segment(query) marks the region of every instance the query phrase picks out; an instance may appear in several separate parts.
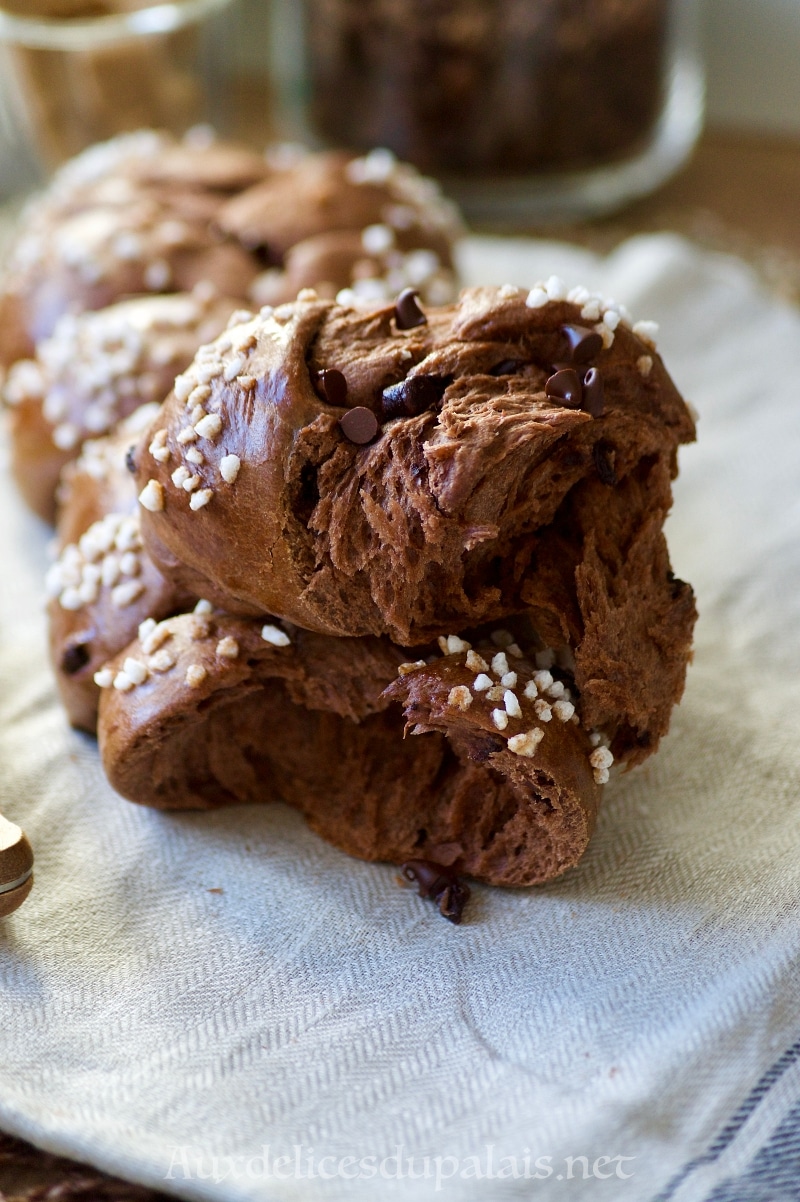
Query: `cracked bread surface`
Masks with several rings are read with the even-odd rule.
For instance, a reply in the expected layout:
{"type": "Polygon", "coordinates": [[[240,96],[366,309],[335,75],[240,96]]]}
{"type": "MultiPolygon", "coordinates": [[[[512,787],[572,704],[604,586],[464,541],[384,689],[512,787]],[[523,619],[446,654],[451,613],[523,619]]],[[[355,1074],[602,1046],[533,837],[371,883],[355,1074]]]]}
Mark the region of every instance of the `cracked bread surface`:
{"type": "Polygon", "coordinates": [[[229,611],[255,615],[266,612],[333,637],[384,635],[405,647],[528,611],[545,645],[572,647],[576,679],[592,726],[615,728],[616,751],[633,761],[646,756],[667,728],[671,708],[681,694],[695,614],[691,588],[672,576],[663,531],[680,444],[694,438],[694,421],[655,351],[649,333],[622,322],[587,343],[586,303],[536,298],[534,308],[519,289],[468,288],[456,305],[427,309],[422,324],[399,329],[396,308],[356,309],[307,296],[290,305],[266,310],[230,330],[180,378],[146,438],[159,434],[171,457],[163,464],[139,450],[138,487],[153,487],[157,504],[142,514],[143,541],[162,571],[229,611]],[[593,413],[547,393],[553,374],[571,362],[585,376],[589,361],[577,362],[567,332],[577,328],[603,387],[601,412],[593,413]],[[199,472],[197,508],[171,476],[194,440],[207,456],[199,472]],[[387,394],[424,381],[428,407],[409,414],[386,413],[387,394]],[[344,435],[341,418],[354,407],[376,415],[376,437],[362,446],[344,435]],[[210,391],[196,422],[191,397],[200,379],[210,391]],[[333,370],[345,380],[331,405],[324,379],[333,370]],[[221,476],[225,460],[238,465],[232,484],[221,476]]]}

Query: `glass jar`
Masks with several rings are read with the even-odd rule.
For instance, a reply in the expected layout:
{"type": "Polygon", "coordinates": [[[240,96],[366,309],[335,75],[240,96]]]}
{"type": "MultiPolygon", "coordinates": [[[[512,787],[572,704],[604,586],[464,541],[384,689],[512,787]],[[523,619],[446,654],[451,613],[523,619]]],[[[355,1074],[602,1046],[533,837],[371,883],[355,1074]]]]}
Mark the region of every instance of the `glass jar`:
{"type": "MultiPolygon", "coordinates": [[[[302,101],[306,132],[323,143],[363,149],[383,145],[441,180],[472,218],[517,221],[585,216],[607,212],[657,186],[685,161],[698,135],[703,115],[703,74],[698,48],[698,0],[302,0],[285,0],[291,9],[303,9],[305,58],[303,86],[284,88],[284,97],[302,101]]],[[[287,83],[285,64],[278,72],[287,83]]]]}
{"type": "Polygon", "coordinates": [[[129,130],[152,126],[181,134],[190,127],[218,116],[220,104],[218,70],[220,42],[225,40],[226,12],[235,0],[184,0],[156,5],[136,0],[0,0],[0,79],[4,88],[0,115],[22,145],[33,151],[42,169],[50,169],[92,143],[129,130]]]}

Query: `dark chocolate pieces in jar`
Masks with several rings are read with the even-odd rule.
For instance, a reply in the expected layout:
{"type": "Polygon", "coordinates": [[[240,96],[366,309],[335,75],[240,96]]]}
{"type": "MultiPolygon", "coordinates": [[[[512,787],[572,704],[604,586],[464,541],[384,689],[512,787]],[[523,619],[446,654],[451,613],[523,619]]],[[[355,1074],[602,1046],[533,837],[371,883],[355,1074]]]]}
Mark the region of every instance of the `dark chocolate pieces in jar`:
{"type": "Polygon", "coordinates": [[[646,143],[662,111],[669,70],[670,0],[528,0],[500,0],[492,4],[469,0],[447,0],[433,5],[417,0],[305,0],[312,126],[330,142],[358,147],[386,146],[425,170],[466,175],[516,176],[538,171],[579,169],[627,157],[646,143]]]}

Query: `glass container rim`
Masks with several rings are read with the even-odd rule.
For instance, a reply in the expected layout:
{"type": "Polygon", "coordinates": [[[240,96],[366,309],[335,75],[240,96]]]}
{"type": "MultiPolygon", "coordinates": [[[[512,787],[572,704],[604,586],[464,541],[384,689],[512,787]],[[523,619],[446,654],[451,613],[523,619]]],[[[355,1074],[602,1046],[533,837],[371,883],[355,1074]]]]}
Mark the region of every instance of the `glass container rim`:
{"type": "Polygon", "coordinates": [[[155,3],[129,12],[86,18],[55,18],[22,16],[5,11],[0,0],[0,41],[37,49],[82,51],[136,37],[161,35],[170,33],[230,6],[233,0],[171,0],[167,3],[155,3]]]}

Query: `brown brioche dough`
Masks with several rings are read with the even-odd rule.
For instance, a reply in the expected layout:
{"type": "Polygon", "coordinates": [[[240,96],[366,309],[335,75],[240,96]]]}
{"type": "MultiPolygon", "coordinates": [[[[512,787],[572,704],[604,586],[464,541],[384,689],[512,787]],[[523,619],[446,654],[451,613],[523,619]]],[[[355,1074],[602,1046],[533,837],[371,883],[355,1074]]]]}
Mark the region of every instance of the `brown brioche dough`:
{"type": "Polygon", "coordinates": [[[96,726],[98,693],[93,675],[120,649],[127,646],[141,623],[148,617],[161,617],[185,607],[186,600],[156,569],[147,555],[142,554],[135,515],[110,515],[89,527],[78,544],[68,544],[59,558],[59,595],[49,601],[51,658],[60,694],[70,722],[75,727],[93,732],[96,726]],[[67,580],[86,576],[86,565],[96,568],[100,577],[96,590],[89,590],[85,602],[77,595],[80,587],[69,586],[67,580]],[[118,569],[121,560],[125,571],[118,569]]]}
{"type": "Polygon", "coordinates": [[[111,435],[84,443],[79,457],[64,467],[58,489],[57,543],[59,550],[71,542],[76,542],[92,523],[111,513],[126,513],[136,511],[134,482],[128,464],[144,430],[150,426],[160,407],[154,402],[142,406],[118,424],[111,435]]]}
{"type": "Polygon", "coordinates": [[[198,347],[222,332],[237,302],[218,296],[212,287],[199,285],[192,294],[142,297],[116,304],[106,309],[61,317],[51,337],[38,345],[35,359],[18,361],[10,370],[2,394],[11,411],[12,470],[19,490],[31,508],[47,521],[54,520],[56,487],[62,467],[77,455],[84,440],[105,434],[143,403],[162,400],[173,384],[176,375],[190,363],[198,347]]]}
{"type": "MultiPolygon", "coordinates": [[[[536,676],[535,664],[526,657],[508,660],[518,682],[510,690],[519,702],[520,716],[509,717],[506,729],[498,730],[491,714],[502,713],[509,690],[497,683],[500,672],[492,673],[493,689],[479,693],[473,688],[477,673],[466,666],[464,653],[458,653],[400,676],[384,695],[403,704],[408,729],[415,735],[442,732],[458,759],[460,774],[470,777],[469,793],[458,801],[462,806],[469,796],[475,800],[475,816],[453,813],[450,818],[453,837],[458,841],[459,828],[476,820],[484,838],[480,869],[490,879],[497,873],[505,884],[531,884],[551,879],[578,862],[586,848],[594,828],[601,793],[589,759],[594,749],[578,717],[559,717],[544,687],[537,694],[547,719],[542,721],[524,690],[536,676]],[[494,795],[486,813],[484,797],[494,795]],[[453,701],[455,689],[460,696],[460,704],[453,701]]],[[[491,672],[491,653],[482,642],[477,646],[491,672]]]]}
{"type": "MultiPolygon", "coordinates": [[[[293,300],[302,289],[312,288],[327,299],[352,297],[357,302],[393,299],[405,287],[414,286],[425,301],[444,303],[453,299],[456,291],[454,268],[443,264],[442,256],[426,247],[421,248],[408,237],[395,232],[385,250],[367,250],[371,236],[369,227],[364,231],[335,231],[316,234],[297,243],[287,251],[283,268],[265,270],[250,287],[251,300],[259,306],[293,300]]],[[[420,235],[412,230],[413,239],[420,235]]],[[[449,265],[449,255],[443,261],[449,265]]]]}
{"type": "Polygon", "coordinates": [[[244,802],[284,801],[299,808],[314,830],[336,845],[361,858],[399,862],[415,856],[435,857],[492,884],[523,885],[550,879],[578,861],[591,833],[600,793],[589,760],[593,748],[586,730],[568,719],[540,722],[521,690],[535,672],[531,660],[517,659],[522,716],[510,720],[508,730],[500,733],[490,717],[492,704],[478,695],[466,711],[450,703],[451,688],[474,681],[464,653],[448,654],[397,679],[402,652],[383,638],[337,639],[291,628],[287,646],[265,643],[258,623],[217,613],[182,615],[161,623],[112,661],[108,674],[149,672],[140,685],[103,688],[98,732],[104,767],[113,786],[129,799],[161,808],[205,808],[244,802]],[[507,740],[533,726],[543,732],[532,756],[512,752],[507,740]],[[403,720],[391,701],[401,701],[420,738],[403,740],[403,720]]]}
{"type": "Polygon", "coordinates": [[[167,809],[282,800],[300,809],[315,832],[354,855],[374,860],[432,859],[497,885],[526,885],[551,879],[577,863],[586,848],[611,763],[638,763],[655,749],[682,691],[695,613],[691,589],[672,576],[662,531],[679,444],[695,434],[692,419],[654,350],[651,326],[586,293],[566,300],[551,282],[526,296],[513,288],[468,290],[458,304],[420,314],[413,301],[376,309],[324,302],[312,294],[255,317],[240,314],[177,380],[131,455],[123,453],[130,429],[91,444],[65,474],[62,531],[108,506],[124,509],[138,492],[142,546],[130,518],[107,515],[66,550],[51,577],[53,654],[72,720],[91,729],[100,690],[98,731],[104,766],[114,788],[134,801],[167,809]],[[364,442],[350,418],[357,407],[376,437],[364,442]],[[117,534],[135,556],[118,560],[117,534]]]}
{"type": "Polygon", "coordinates": [[[580,304],[556,300],[531,309],[517,289],[467,289],[457,305],[428,311],[428,323],[399,331],[393,308],[365,311],[305,298],[230,330],[180,378],[153,426],[171,452],[168,463],[155,462],[143,445],[138,457],[144,543],[161,569],[185,588],[237,613],[270,613],[334,636],[387,635],[400,645],[422,644],[434,637],[533,608],[544,640],[573,646],[580,687],[595,708],[590,719],[620,729],[625,755],[640,758],[656,745],[682,688],[694,617],[691,590],[672,579],[661,529],[670,501],[678,444],[694,437],[693,420],[650,343],[619,321],[615,334],[604,326],[607,345],[591,358],[605,381],[605,409],[600,417],[545,396],[545,381],[569,354],[564,324],[585,325],[580,304]],[[345,410],[328,405],[315,391],[316,372],[334,368],[346,376],[348,405],[379,409],[382,389],[406,378],[430,376],[444,388],[442,401],[419,415],[384,420],[375,442],[362,447],[346,439],[338,422],[345,410]],[[195,434],[205,457],[194,501],[170,479],[194,430],[186,395],[201,378],[211,390],[195,434]],[[220,470],[233,456],[240,465],[232,482],[220,470]]]}
{"type": "Polygon", "coordinates": [[[59,472],[87,437],[101,435],[141,401],[160,399],[200,344],[220,332],[237,302],[252,287],[267,252],[277,266],[259,276],[257,291],[263,296],[293,298],[301,288],[317,282],[333,296],[345,286],[386,297],[412,282],[433,299],[450,299],[454,290],[451,243],[460,230],[451,208],[413,169],[393,162],[386,180],[361,179],[353,170],[369,162],[341,154],[264,158],[227,143],[190,139],[179,143],[167,135],[144,130],[89,149],[58,171],[48,190],[28,207],[0,289],[0,364],[12,365],[3,392],[12,407],[13,467],[20,491],[35,511],[48,520],[54,519],[54,494],[59,472]],[[239,231],[233,208],[229,236],[221,232],[231,195],[252,215],[239,231]],[[179,312],[194,304],[199,312],[185,316],[183,334],[176,323],[179,312]],[[192,298],[162,295],[179,287],[193,286],[192,298]],[[120,302],[119,297],[144,292],[158,294],[120,302]],[[172,340],[158,326],[176,325],[172,340]]]}
{"type": "Polygon", "coordinates": [[[195,600],[165,579],[142,549],[132,476],[125,464],[126,453],[141,429],[141,410],[119,425],[114,436],[87,444],[83,456],[67,469],[63,486],[63,504],[58,529],[60,552],[47,577],[50,656],[59,692],[71,725],[90,732],[95,731],[99,692],[93,676],[113,656],[131,642],[143,620],[179,612],[195,600]]]}
{"type": "Polygon", "coordinates": [[[391,157],[356,159],[345,154],[288,154],[279,147],[268,159],[240,147],[189,134],[181,143],[165,133],[138,131],[90,148],[58,170],[46,192],[27,207],[0,286],[0,366],[31,356],[38,341],[51,335],[61,315],[104,308],[127,295],[191,290],[199,281],[210,281],[222,295],[244,299],[253,287],[258,301],[292,299],[301,287],[318,283],[334,291],[349,285],[368,298],[391,296],[410,283],[433,301],[450,300],[455,290],[452,244],[462,231],[455,208],[441,197],[435,184],[391,157]]]}
{"type": "Polygon", "coordinates": [[[103,683],[101,742],[108,779],[122,794],[144,804],[176,808],[283,799],[300,808],[316,832],[355,856],[399,862],[421,854],[443,859],[496,884],[524,884],[549,879],[578,861],[591,832],[600,792],[588,760],[592,750],[588,734],[571,712],[570,694],[556,683],[566,708],[559,717],[545,671],[539,711],[523,691],[536,673],[533,655],[525,656],[513,641],[530,642],[530,622],[511,619],[509,628],[475,640],[485,660],[476,665],[462,649],[397,672],[407,653],[381,638],[338,639],[290,628],[289,636],[268,625],[269,637],[292,639],[286,648],[269,644],[262,635],[262,623],[203,611],[157,622],[188,603],[155,569],[138,542],[135,518],[107,507],[134,508],[135,493],[124,455],[143,412],[136,412],[109,438],[91,442],[65,476],[60,524],[63,552],[49,579],[51,654],[60,692],[72,724],[93,732],[103,683]],[[453,687],[470,692],[479,668],[493,672],[494,692],[476,692],[466,710],[450,702],[453,687]],[[531,758],[509,751],[507,740],[535,728],[543,732],[531,758]],[[505,706],[512,683],[522,711],[500,732],[491,711],[505,706]],[[401,716],[392,701],[403,703],[413,732],[440,732],[404,742],[401,716]],[[142,591],[116,605],[113,588],[140,581],[142,591]],[[136,575],[115,574],[125,552],[134,554],[136,575]],[[190,665],[202,666],[208,674],[193,687],[185,682],[190,665]],[[142,685],[126,679],[126,669],[151,673],[142,685]],[[75,595],[88,584],[88,597],[75,595]]]}
{"type": "Polygon", "coordinates": [[[228,201],[219,221],[223,230],[260,254],[271,266],[252,284],[251,297],[256,304],[277,304],[294,299],[300,290],[311,286],[330,299],[343,289],[364,300],[391,299],[406,286],[413,286],[432,304],[453,300],[456,290],[452,246],[463,231],[457,209],[441,195],[437,185],[385,151],[375,151],[361,159],[340,151],[313,154],[278,147],[269,158],[273,171],[268,178],[228,201]]]}
{"type": "MultiPolygon", "coordinates": [[[[604,484],[599,478],[583,480],[566,500],[551,535],[542,539],[535,550],[534,567],[521,591],[541,639],[552,645],[568,644],[574,650],[574,678],[581,695],[583,718],[591,726],[613,732],[612,748],[616,757],[635,764],[648,756],[668,729],[672,707],[682,696],[696,612],[692,588],[672,574],[663,527],[670,501],[670,463],[664,458],[645,456],[615,484],[604,484]]],[[[623,471],[622,459],[617,460],[618,470],[623,471]]]]}
{"type": "Polygon", "coordinates": [[[412,166],[397,163],[393,156],[387,156],[383,168],[370,170],[370,159],[356,159],[346,152],[333,151],[316,154],[299,154],[282,165],[278,160],[270,177],[227,202],[220,216],[221,227],[247,246],[265,251],[272,262],[280,264],[293,246],[317,235],[348,231],[360,231],[377,224],[388,224],[402,249],[425,246],[439,253],[443,264],[451,267],[451,243],[460,230],[458,215],[451,203],[442,199],[434,183],[420,176],[412,166]]]}
{"type": "Polygon", "coordinates": [[[201,280],[212,282],[222,295],[244,297],[259,268],[251,255],[240,245],[221,235],[215,221],[230,192],[262,178],[268,169],[260,155],[221,143],[181,145],[165,134],[142,130],[90,148],[57,171],[47,191],[26,208],[16,240],[12,245],[0,294],[0,363],[7,365],[32,355],[37,343],[52,333],[62,313],[104,308],[123,296],[151,292],[189,291],[201,280]]]}
{"type": "Polygon", "coordinates": [[[143,155],[132,160],[127,170],[132,180],[142,187],[173,190],[186,188],[192,192],[202,190],[223,200],[255,185],[269,174],[269,167],[263,156],[245,147],[216,138],[210,129],[202,127],[196,132],[191,130],[180,142],[168,137],[158,155],[143,155]]]}

